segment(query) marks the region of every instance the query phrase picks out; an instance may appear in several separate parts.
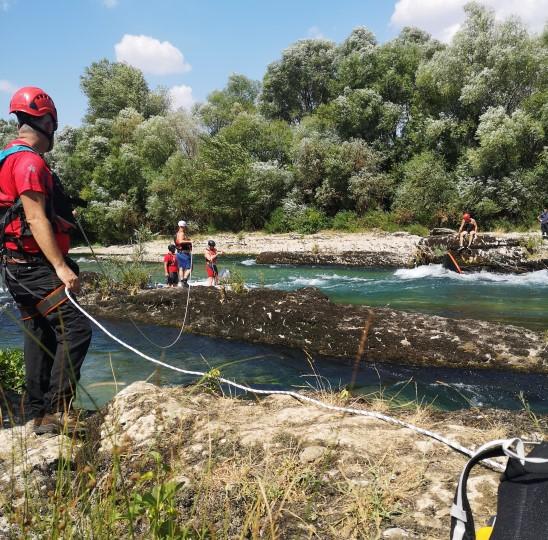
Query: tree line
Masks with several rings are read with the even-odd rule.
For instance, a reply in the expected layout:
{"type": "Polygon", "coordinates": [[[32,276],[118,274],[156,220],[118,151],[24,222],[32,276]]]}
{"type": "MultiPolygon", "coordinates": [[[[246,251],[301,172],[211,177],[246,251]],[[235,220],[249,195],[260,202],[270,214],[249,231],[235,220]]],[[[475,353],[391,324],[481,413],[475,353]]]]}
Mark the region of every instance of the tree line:
{"type": "MultiPolygon", "coordinates": [[[[353,230],[369,226],[388,228],[454,225],[465,208],[487,227],[530,227],[542,204],[548,202],[548,61],[548,28],[540,35],[531,35],[517,18],[496,22],[493,12],[473,2],[466,6],[466,20],[449,44],[441,43],[419,28],[404,28],[396,38],[381,45],[367,28],[357,26],[341,44],[322,39],[301,39],[282,52],[280,58],[268,66],[261,82],[236,73],[230,76],[224,89],[214,91],[191,111],[172,111],[166,88],[151,90],[139,69],[102,59],[86,68],[80,85],[88,100],[88,110],[81,127],[66,127],[59,133],[49,159],[71,193],[89,201],[81,216],[92,238],[103,243],[126,241],[131,230],[145,224],[156,232],[171,233],[177,220],[185,218],[195,230],[252,230],[313,232],[326,227],[353,230]]],[[[15,123],[0,121],[0,142],[7,142],[14,133],[15,123]]]]}

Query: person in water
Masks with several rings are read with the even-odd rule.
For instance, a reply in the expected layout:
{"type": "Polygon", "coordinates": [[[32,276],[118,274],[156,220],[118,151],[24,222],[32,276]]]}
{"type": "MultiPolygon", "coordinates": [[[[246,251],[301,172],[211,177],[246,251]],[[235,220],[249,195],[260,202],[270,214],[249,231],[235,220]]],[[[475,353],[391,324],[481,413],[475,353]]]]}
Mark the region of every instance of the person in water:
{"type": "Polygon", "coordinates": [[[209,286],[218,285],[219,279],[219,274],[217,266],[217,257],[223,253],[217,250],[215,246],[216,246],[215,241],[209,240],[206,248],[204,254],[206,262],[206,272],[208,280],[207,285],[209,286]]]}
{"type": "Polygon", "coordinates": [[[538,217],[538,219],[541,225],[541,230],[542,238],[546,240],[548,240],[548,209],[546,204],[543,210],[543,211],[538,217]]]}
{"type": "Polygon", "coordinates": [[[163,260],[164,264],[164,271],[166,279],[166,285],[169,287],[173,287],[177,286],[178,280],[178,268],[177,261],[175,253],[176,251],[176,247],[173,243],[168,246],[168,253],[165,255],[163,260]]]}
{"type": "Polygon", "coordinates": [[[476,220],[466,211],[463,215],[460,227],[458,232],[459,236],[459,251],[465,250],[464,243],[465,238],[468,234],[468,243],[467,247],[469,248],[474,240],[477,236],[477,232],[478,228],[476,220]]]}
{"type": "Polygon", "coordinates": [[[188,287],[188,280],[190,277],[192,269],[192,241],[188,234],[186,221],[182,220],[178,222],[178,230],[175,236],[175,245],[177,252],[176,256],[178,269],[179,269],[179,287],[188,287]]]}

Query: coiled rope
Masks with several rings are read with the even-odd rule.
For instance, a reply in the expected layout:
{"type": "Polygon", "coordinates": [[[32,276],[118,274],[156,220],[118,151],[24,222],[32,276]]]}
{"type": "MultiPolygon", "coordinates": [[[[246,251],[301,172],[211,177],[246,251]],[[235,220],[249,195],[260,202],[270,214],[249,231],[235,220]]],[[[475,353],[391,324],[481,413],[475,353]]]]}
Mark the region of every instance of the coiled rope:
{"type": "MultiPolygon", "coordinates": [[[[439,434],[378,412],[339,406],[329,404],[317,399],[290,390],[263,390],[244,385],[223,377],[215,377],[218,381],[227,385],[245,392],[260,395],[286,395],[301,401],[307,402],[328,410],[375,418],[391,424],[406,428],[436,440],[465,455],[472,457],[476,452],[439,434]]],[[[206,377],[207,373],[199,371],[187,370],[168,364],[147,355],[123,341],[109,331],[74,300],[69,290],[64,289],[69,300],[75,307],[79,311],[107,335],[122,346],[148,361],[152,363],[183,374],[199,377],[206,377]]],[[[504,466],[492,460],[483,460],[483,464],[496,471],[504,471],[504,466]]]]}

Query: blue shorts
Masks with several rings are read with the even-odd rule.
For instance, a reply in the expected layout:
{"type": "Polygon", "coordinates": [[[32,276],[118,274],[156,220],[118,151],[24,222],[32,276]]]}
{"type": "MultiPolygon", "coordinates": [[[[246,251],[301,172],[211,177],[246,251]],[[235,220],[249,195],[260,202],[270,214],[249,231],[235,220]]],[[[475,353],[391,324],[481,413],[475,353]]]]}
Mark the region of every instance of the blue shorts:
{"type": "Polygon", "coordinates": [[[191,254],[186,252],[178,252],[176,255],[177,263],[180,269],[187,270],[187,269],[191,269],[191,254]]]}

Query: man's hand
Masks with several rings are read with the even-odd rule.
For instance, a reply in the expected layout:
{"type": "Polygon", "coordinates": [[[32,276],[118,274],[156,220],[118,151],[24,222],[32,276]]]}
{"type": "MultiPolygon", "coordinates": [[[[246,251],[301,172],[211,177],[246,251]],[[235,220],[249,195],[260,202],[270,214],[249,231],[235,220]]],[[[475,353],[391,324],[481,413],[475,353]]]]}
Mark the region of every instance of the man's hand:
{"type": "Polygon", "coordinates": [[[80,282],[78,276],[68,267],[69,266],[65,264],[55,268],[57,276],[70,291],[76,293],[76,294],[80,292],[80,282]]]}

